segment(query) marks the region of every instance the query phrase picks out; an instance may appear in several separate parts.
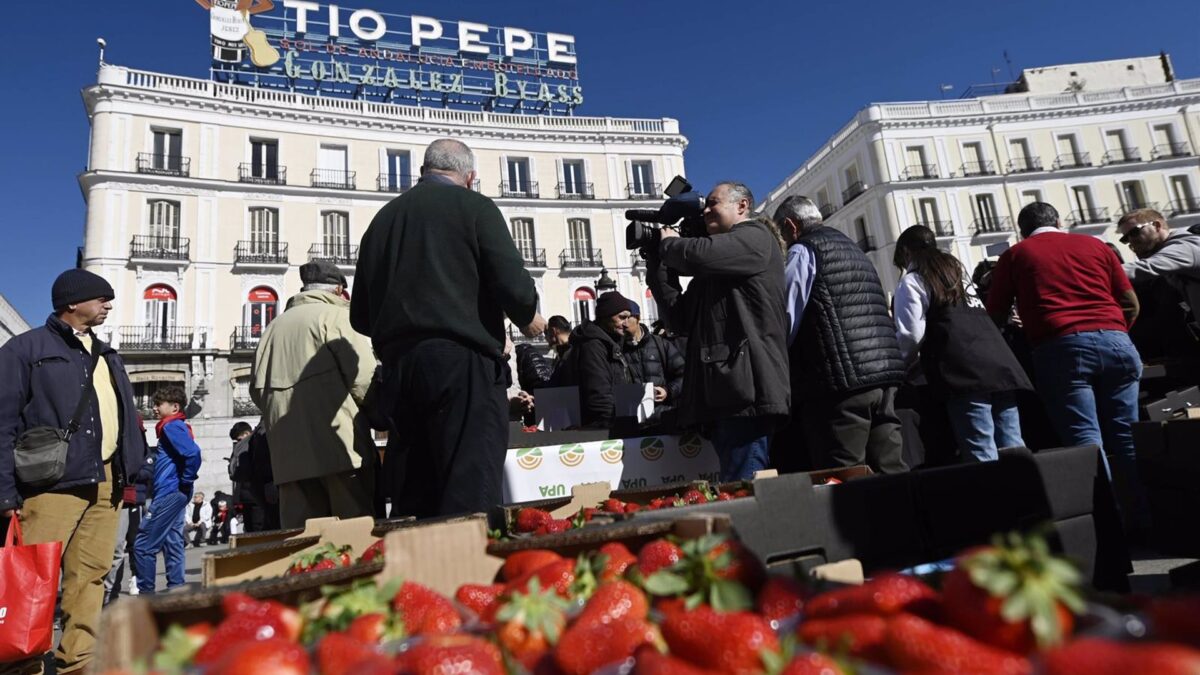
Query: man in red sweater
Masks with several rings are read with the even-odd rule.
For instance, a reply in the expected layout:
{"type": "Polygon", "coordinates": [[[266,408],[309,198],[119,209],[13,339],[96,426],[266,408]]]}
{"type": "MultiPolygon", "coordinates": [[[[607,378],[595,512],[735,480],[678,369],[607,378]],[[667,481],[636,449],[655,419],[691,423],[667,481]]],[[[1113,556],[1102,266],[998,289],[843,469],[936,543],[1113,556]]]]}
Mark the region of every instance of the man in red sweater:
{"type": "Polygon", "coordinates": [[[988,312],[1001,324],[1008,318],[1015,299],[1019,319],[1032,346],[1036,386],[1062,443],[1073,445],[1097,444],[1115,461],[1114,481],[1124,503],[1127,523],[1138,528],[1145,517],[1136,476],[1131,428],[1136,419],[1141,360],[1126,331],[1139,313],[1138,301],[1116,255],[1099,238],[1063,232],[1057,211],[1049,203],[1036,202],[1023,207],[1017,219],[1023,240],[1002,254],[995,269],[987,303],[988,312]]]}

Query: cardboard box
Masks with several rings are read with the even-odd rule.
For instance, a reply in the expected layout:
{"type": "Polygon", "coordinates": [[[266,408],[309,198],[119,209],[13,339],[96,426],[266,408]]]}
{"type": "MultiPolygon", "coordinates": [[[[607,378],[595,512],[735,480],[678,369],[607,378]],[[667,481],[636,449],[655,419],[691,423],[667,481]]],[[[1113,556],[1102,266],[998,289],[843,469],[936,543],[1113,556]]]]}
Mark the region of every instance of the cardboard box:
{"type": "Polygon", "coordinates": [[[282,577],[295,557],[329,542],[337,546],[349,546],[355,559],[359,556],[380,537],[373,535],[375,520],[369,517],[344,520],[330,518],[314,519],[307,522],[301,534],[288,539],[273,541],[216,552],[205,557],[202,562],[202,583],[205,587],[230,585],[262,578],[282,577]]]}
{"type": "Polygon", "coordinates": [[[1168,392],[1165,396],[1151,401],[1143,402],[1141,406],[1142,418],[1148,421],[1161,421],[1172,418],[1179,412],[1193,407],[1200,406],[1200,387],[1193,386],[1185,389],[1168,392]]]}
{"type": "MultiPolygon", "coordinates": [[[[282,541],[301,535],[314,524],[336,521],[336,517],[312,519],[306,522],[306,527],[298,528],[289,528],[259,532],[231,534],[229,548],[234,549],[254,545],[282,541]]],[[[394,528],[394,523],[415,521],[415,516],[406,516],[401,518],[387,519],[376,519],[374,532],[377,537],[381,537],[388,531],[394,528]]]]}

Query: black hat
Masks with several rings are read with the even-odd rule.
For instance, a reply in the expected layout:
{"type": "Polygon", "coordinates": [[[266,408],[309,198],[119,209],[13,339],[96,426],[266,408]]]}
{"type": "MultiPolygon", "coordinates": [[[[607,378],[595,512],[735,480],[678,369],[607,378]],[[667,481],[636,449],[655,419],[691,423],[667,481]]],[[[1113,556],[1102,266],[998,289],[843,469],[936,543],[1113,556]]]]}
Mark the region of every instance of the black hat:
{"type": "Polygon", "coordinates": [[[348,286],[347,278],[336,265],[326,260],[314,260],[300,266],[299,271],[302,284],[322,284],[348,286]]]}
{"type": "Polygon", "coordinates": [[[111,285],[103,278],[91,272],[81,269],[70,269],[59,275],[54,282],[52,288],[52,307],[56,309],[100,298],[110,300],[114,298],[115,294],[111,285]]]}
{"type": "Polygon", "coordinates": [[[621,313],[621,312],[630,310],[630,301],[618,292],[614,291],[601,295],[597,301],[595,307],[597,320],[613,316],[621,313]]]}

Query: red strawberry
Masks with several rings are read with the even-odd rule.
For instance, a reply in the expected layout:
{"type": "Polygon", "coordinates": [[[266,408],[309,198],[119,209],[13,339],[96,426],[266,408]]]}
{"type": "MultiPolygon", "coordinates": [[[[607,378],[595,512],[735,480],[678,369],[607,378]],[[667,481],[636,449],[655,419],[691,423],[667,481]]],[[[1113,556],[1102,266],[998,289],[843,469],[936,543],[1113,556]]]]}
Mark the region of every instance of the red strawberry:
{"type": "Polygon", "coordinates": [[[792,577],[773,575],[768,578],[758,593],[757,602],[758,611],[769,621],[779,621],[797,614],[803,610],[807,594],[804,588],[792,577]]]}
{"type": "Polygon", "coordinates": [[[682,551],[679,546],[665,539],[658,539],[644,545],[638,554],[638,568],[644,576],[648,576],[661,569],[672,566],[682,558],[682,551]]]}
{"type": "Polygon", "coordinates": [[[1152,673],[1156,675],[1193,675],[1200,672],[1200,651],[1185,646],[1163,643],[1126,643],[1094,638],[1084,638],[1044,653],[1042,664],[1045,675],[1127,675],[1131,673],[1152,673]]]}
{"type": "Polygon", "coordinates": [[[840,675],[844,672],[835,660],[823,654],[813,652],[796,656],[780,671],[780,675],[840,675]]]}
{"type": "Polygon", "coordinates": [[[461,618],[454,606],[448,599],[429,588],[413,582],[403,582],[392,601],[393,608],[400,616],[408,635],[425,635],[451,633],[461,627],[461,618]]]}
{"type": "Polygon", "coordinates": [[[331,559],[323,559],[314,564],[309,570],[310,572],[326,571],[337,568],[337,563],[331,559]]]}
{"type": "Polygon", "coordinates": [[[205,671],[207,675],[260,675],[264,673],[275,675],[307,675],[310,671],[310,664],[306,650],[299,644],[283,638],[273,638],[264,640],[245,642],[234,646],[226,651],[215,665],[205,671]]]}
{"type": "Polygon", "coordinates": [[[833,653],[840,653],[844,651],[849,654],[878,662],[883,660],[887,633],[887,620],[883,617],[871,614],[858,614],[841,616],[824,619],[813,619],[805,621],[797,628],[796,635],[801,641],[822,651],[833,653]]]}
{"type": "Polygon", "coordinates": [[[752,589],[758,588],[763,573],[761,566],[753,555],[739,543],[721,534],[712,534],[685,541],[680,548],[683,558],[670,567],[661,569],[645,577],[642,584],[649,593],[659,596],[686,596],[690,607],[704,602],[718,611],[750,610],[754,605],[752,589]]]}
{"type": "Polygon", "coordinates": [[[620,514],[625,512],[625,503],[618,499],[614,498],[608,498],[602,502],[601,509],[607,513],[620,514]]]}
{"type": "Polygon", "coordinates": [[[597,558],[604,556],[603,566],[598,578],[602,582],[612,581],[622,577],[630,566],[637,562],[637,557],[633,555],[625,545],[619,542],[609,542],[599,547],[597,558]]]}
{"type": "Polygon", "coordinates": [[[889,664],[901,671],[953,672],[1004,675],[1025,675],[1033,670],[1027,658],[979,642],[953,629],[937,625],[911,614],[899,614],[888,618],[885,648],[889,664]]]}
{"type": "Polygon", "coordinates": [[[728,673],[759,673],[763,671],[762,651],[779,651],[779,643],[771,627],[763,618],[748,612],[718,613],[705,605],[695,609],[667,615],[661,626],[662,632],[672,654],[700,666],[728,673]]]}
{"type": "Polygon", "coordinates": [[[222,597],[222,609],[226,617],[257,606],[263,602],[242,592],[231,592],[222,597]]]}
{"type": "Polygon", "coordinates": [[[717,675],[714,671],[705,670],[692,665],[684,660],[660,653],[657,649],[649,645],[644,645],[638,649],[635,655],[635,666],[631,675],[717,675]]]}
{"type": "Polygon", "coordinates": [[[708,501],[707,497],[698,489],[692,488],[684,492],[681,498],[686,504],[700,504],[708,501]]]}
{"type": "Polygon", "coordinates": [[[400,672],[413,675],[452,675],[458,673],[469,673],[473,675],[505,675],[501,652],[495,645],[480,638],[461,634],[431,636],[421,641],[398,657],[400,672]]]}
{"type": "Polygon", "coordinates": [[[552,534],[565,532],[572,528],[572,522],[567,519],[552,519],[543,526],[544,530],[543,534],[552,534]]]}
{"type": "Polygon", "coordinates": [[[809,599],[805,611],[808,618],[823,618],[853,614],[867,613],[889,615],[905,611],[924,610],[937,602],[938,594],[921,581],[913,577],[892,573],[887,573],[869,580],[863,585],[838,589],[820,594],[809,599]]]}
{"type": "Polygon", "coordinates": [[[516,592],[502,603],[495,615],[499,625],[496,631],[497,640],[506,652],[518,661],[527,670],[532,671],[559,639],[565,626],[567,605],[566,601],[551,590],[542,590],[535,578],[531,582],[527,592],[516,592]]]}
{"type": "Polygon", "coordinates": [[[404,633],[403,627],[394,622],[388,614],[381,612],[372,612],[355,617],[350,623],[345,632],[351,637],[367,644],[378,644],[403,637],[404,633]]]}
{"type": "MultiPolygon", "coordinates": [[[[193,657],[193,663],[197,665],[211,664],[221,659],[232,646],[244,642],[262,641],[278,638],[294,642],[299,636],[302,624],[302,620],[297,610],[273,601],[260,602],[251,599],[252,604],[235,600],[231,603],[238,605],[238,611],[227,617],[218,625],[209,638],[193,657]]],[[[226,597],[226,605],[231,602],[226,597]]]]}
{"type": "Polygon", "coordinates": [[[385,555],[384,540],[380,539],[367,548],[360,557],[360,562],[369,563],[378,560],[383,560],[385,555]]]}
{"type": "Polygon", "coordinates": [[[356,672],[355,665],[376,653],[372,646],[357,639],[345,633],[330,633],[321,639],[317,646],[315,655],[319,670],[322,675],[349,675],[356,672]]]}
{"type": "Polygon", "coordinates": [[[1152,600],[1145,609],[1146,613],[1152,624],[1153,636],[1158,640],[1177,642],[1200,648],[1200,595],[1158,598],[1152,600]]]}
{"type": "Polygon", "coordinates": [[[644,507],[640,504],[630,502],[632,503],[626,503],[624,508],[624,512],[628,514],[631,513],[635,513],[641,511],[644,507]]]}
{"type": "Polygon", "coordinates": [[[742,498],[751,496],[749,489],[739,489],[733,493],[733,498],[742,498]]]}
{"type": "Polygon", "coordinates": [[[195,654],[205,643],[213,632],[213,627],[207,621],[184,628],[176,624],[171,625],[161,640],[159,649],[155,656],[155,666],[159,669],[173,672],[182,671],[191,663],[195,654]]]}
{"type": "Polygon", "coordinates": [[[456,590],[455,598],[460,604],[474,612],[482,618],[496,602],[504,588],[502,584],[481,585],[477,584],[464,584],[456,590]]]}
{"type": "MultiPolygon", "coordinates": [[[[758,590],[762,583],[765,572],[755,555],[739,541],[726,538],[707,552],[707,557],[712,563],[712,568],[717,578],[737,582],[754,591],[758,590]]],[[[697,553],[705,553],[703,540],[697,540],[697,553]]],[[[685,554],[688,547],[684,546],[685,554]]]]}
{"type": "Polygon", "coordinates": [[[1035,536],[1026,538],[1014,533],[1006,537],[997,536],[991,546],[977,548],[960,555],[956,568],[945,575],[942,586],[943,608],[948,622],[974,638],[996,647],[1023,654],[1057,645],[1071,634],[1074,623],[1072,610],[1080,614],[1085,607],[1080,593],[1081,575],[1070,563],[1051,554],[1045,540],[1035,536]]]}
{"type": "Polygon", "coordinates": [[[591,623],[606,623],[626,617],[645,619],[648,614],[648,603],[642,591],[632,584],[622,580],[618,580],[601,585],[590,598],[582,611],[575,620],[574,626],[591,623]]]}
{"type": "Polygon", "coordinates": [[[588,675],[602,667],[629,658],[642,644],[654,644],[657,634],[652,625],[642,620],[627,617],[606,623],[594,623],[572,627],[563,634],[554,653],[555,664],[567,675],[588,675]]]}
{"type": "Polygon", "coordinates": [[[734,499],[733,495],[727,492],[721,492],[717,493],[716,501],[730,501],[734,499]]]}
{"type": "Polygon", "coordinates": [[[543,510],[534,508],[524,508],[518,511],[516,521],[516,528],[517,532],[534,532],[539,528],[552,520],[552,516],[547,512],[543,510]]]}
{"type": "Polygon", "coordinates": [[[548,550],[538,549],[533,549],[515,552],[505,559],[502,569],[502,577],[504,581],[512,581],[549,564],[563,559],[561,555],[548,550]]]}

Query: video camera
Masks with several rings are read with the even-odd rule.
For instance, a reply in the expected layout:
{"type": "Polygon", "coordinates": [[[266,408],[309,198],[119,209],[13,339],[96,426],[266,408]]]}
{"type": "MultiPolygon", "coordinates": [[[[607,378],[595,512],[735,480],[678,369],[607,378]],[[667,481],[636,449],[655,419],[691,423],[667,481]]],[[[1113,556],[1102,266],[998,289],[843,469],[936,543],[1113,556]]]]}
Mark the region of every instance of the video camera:
{"type": "Polygon", "coordinates": [[[694,191],[693,186],[680,176],[676,176],[667,187],[665,193],[669,198],[657,209],[630,209],[625,212],[625,217],[631,221],[626,228],[626,246],[628,250],[641,249],[644,258],[647,251],[655,249],[661,237],[661,227],[676,229],[682,237],[693,237],[704,236],[706,232],[703,216],[705,201],[704,196],[694,191]]]}

